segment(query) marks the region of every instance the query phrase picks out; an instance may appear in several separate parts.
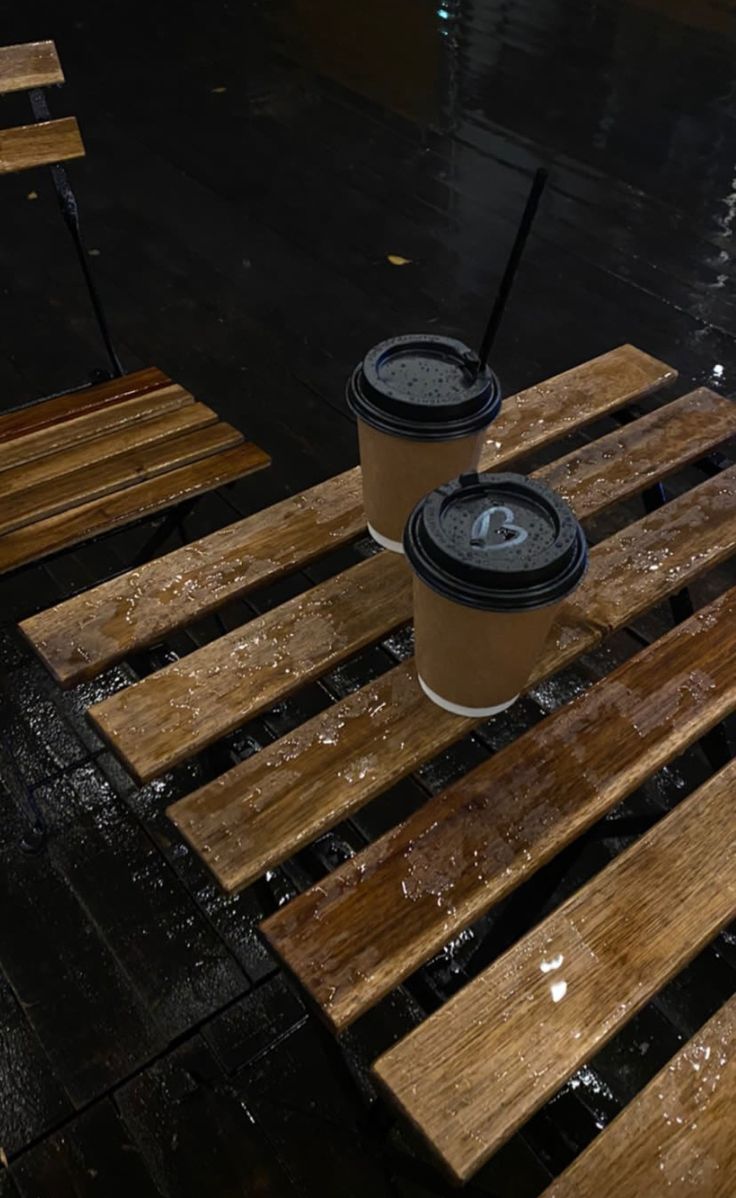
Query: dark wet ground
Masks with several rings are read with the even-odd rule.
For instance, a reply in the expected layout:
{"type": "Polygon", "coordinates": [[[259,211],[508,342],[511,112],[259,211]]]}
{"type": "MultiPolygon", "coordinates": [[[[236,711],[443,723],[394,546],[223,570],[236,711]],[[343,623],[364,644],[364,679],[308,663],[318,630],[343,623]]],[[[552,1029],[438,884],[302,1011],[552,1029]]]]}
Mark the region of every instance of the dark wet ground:
{"type": "MultiPolygon", "coordinates": [[[[703,383],[730,393],[736,376],[732,247],[736,208],[736,3],[699,0],[377,0],[371,5],[319,0],[54,5],[38,0],[33,17],[4,13],[2,42],[55,36],[71,83],[51,100],[54,113],[78,112],[90,155],[74,168],[90,247],[125,365],[156,363],[249,432],[275,456],[272,470],[239,484],[230,499],[246,513],[354,463],[354,435],[342,402],[343,379],[362,350],[386,334],[426,327],[477,338],[531,171],[544,162],[553,176],[494,357],[509,392],[629,340],[680,367],[682,387],[703,383]]],[[[421,1198],[446,1191],[437,1176],[408,1171],[415,1148],[381,1122],[365,1070],[374,1055],[478,970],[487,926],[476,928],[355,1028],[340,1053],[285,980],[255,933],[261,916],[498,744],[639,647],[629,633],[452,752],[239,898],[221,896],[161,813],[170,800],[365,679],[406,648],[398,636],[227,740],[216,753],[141,791],[133,786],[84,722],[84,704],[130,675],[128,666],[63,698],[11,632],[14,620],[124,567],[151,532],[140,527],[0,582],[0,659],[6,684],[0,709],[0,1146],[2,1198],[291,1195],[421,1198]],[[30,787],[50,827],[49,846],[35,857],[22,851],[21,795],[30,787]]],[[[533,1197],[736,987],[736,935],[726,932],[508,1144],[476,1180],[477,1193],[533,1197]]],[[[44,174],[4,178],[0,192],[0,393],[4,407],[76,383],[103,362],[44,174]]],[[[689,792],[711,770],[698,747],[629,801],[628,810],[659,812],[689,792]]],[[[595,871],[623,843],[593,836],[569,868],[554,901],[595,871]]],[[[232,624],[308,585],[305,576],[285,582],[226,613],[232,624]]],[[[211,496],[190,517],[189,534],[199,535],[233,519],[232,508],[211,496]]],[[[207,621],[134,666],[139,672],[216,634],[207,621]]],[[[548,875],[526,895],[531,918],[555,880],[548,875]]],[[[7,98],[1,124],[27,119],[20,99],[7,98]]],[[[723,572],[694,590],[698,603],[729,581],[723,572]]],[[[652,636],[666,625],[664,612],[640,622],[639,635],[652,636]]],[[[696,480],[690,471],[672,484],[678,490],[696,480]]]]}

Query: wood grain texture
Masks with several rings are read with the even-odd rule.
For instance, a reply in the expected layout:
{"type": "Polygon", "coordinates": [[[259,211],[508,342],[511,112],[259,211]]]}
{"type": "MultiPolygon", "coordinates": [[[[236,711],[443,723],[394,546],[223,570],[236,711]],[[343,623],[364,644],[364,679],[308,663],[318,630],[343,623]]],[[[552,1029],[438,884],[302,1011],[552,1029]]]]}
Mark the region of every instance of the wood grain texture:
{"type": "Polygon", "coordinates": [[[257,446],[247,442],[203,459],[154,479],[56,515],[25,528],[0,536],[0,573],[10,570],[111,530],[137,519],[149,516],[267,466],[271,459],[257,446]]]}
{"type": "Polygon", "coordinates": [[[64,82],[64,76],[54,42],[48,40],[43,41],[0,47],[0,94],[60,84],[64,82]]]}
{"type": "Polygon", "coordinates": [[[364,527],[358,471],[353,470],[235,523],[22,622],[22,630],[57,680],[65,686],[96,675],[101,669],[172,630],[210,613],[231,599],[310,560],[360,534],[364,527]]]}
{"type": "MultiPolygon", "coordinates": [[[[129,423],[110,433],[69,446],[59,453],[54,453],[0,472],[0,488],[5,499],[77,471],[91,467],[101,462],[113,461],[122,454],[164,441],[183,432],[215,423],[218,418],[215,412],[203,404],[188,402],[162,415],[129,423]]],[[[0,507],[0,518],[5,514],[0,507]]]]}
{"type": "MultiPolygon", "coordinates": [[[[138,780],[147,781],[195,753],[309,681],[410,619],[411,601],[408,570],[384,552],[209,645],[91,708],[90,716],[138,780]]],[[[736,429],[736,405],[706,391],[675,402],[670,420],[658,412],[629,425],[625,435],[617,432],[591,445],[588,463],[585,450],[575,454],[573,462],[542,468],[535,477],[564,477],[566,497],[581,518],[591,515],[670,472],[685,459],[700,455],[736,429]]]]}
{"type": "Polygon", "coordinates": [[[570,371],[565,372],[519,394],[512,400],[505,401],[500,415],[490,428],[485,448],[481,456],[481,469],[492,469],[508,461],[508,454],[518,457],[558,438],[599,416],[621,407],[660,388],[677,377],[675,371],[631,345],[624,345],[570,371]]]}
{"type": "MultiPolygon", "coordinates": [[[[25,630],[56,678],[65,686],[88,677],[172,631],[207,614],[251,589],[356,538],[365,528],[358,469],[354,469],[104,585],[26,622],[25,630]],[[94,598],[97,615],[91,620],[89,599],[94,598]]],[[[494,443],[488,447],[486,464],[507,467],[534,445],[560,435],[603,412],[658,389],[675,378],[677,372],[627,344],[507,400],[493,428],[494,443]]]]}
{"type": "Polygon", "coordinates": [[[128,451],[107,459],[102,458],[47,482],[40,483],[5,499],[0,510],[0,536],[78,506],[184,466],[197,460],[227,450],[243,441],[243,434],[226,423],[207,420],[205,427],[198,427],[128,451]]]}
{"type": "MultiPolygon", "coordinates": [[[[224,890],[241,889],[457,740],[479,723],[460,719],[430,705],[417,684],[413,661],[407,661],[170,807],[168,813],[192,847],[204,857],[224,890]],[[382,752],[374,752],[378,737],[382,752]]],[[[588,575],[562,611],[529,686],[537,684],[594,647],[609,633],[623,626],[729,556],[736,545],[736,467],[675,500],[592,549],[588,575]]]]}
{"type": "Polygon", "coordinates": [[[0,130],[0,174],[16,172],[35,167],[82,157],[85,151],[76,118],[67,117],[37,124],[0,130]]]}
{"type": "Polygon", "coordinates": [[[736,403],[703,387],[627,425],[617,432],[590,443],[552,464],[542,475],[557,492],[590,515],[639,492],[647,481],[657,481],[701,457],[721,441],[732,437],[736,431],[736,403]]]}
{"type": "Polygon", "coordinates": [[[415,1031],[376,1061],[375,1072],[384,1087],[460,1181],[467,1178],[646,1002],[736,915],[736,760],[681,805],[415,1031]]]}
{"type": "Polygon", "coordinates": [[[691,1198],[732,1198],[736,1190],[736,1140],[733,1134],[733,1112],[736,1107],[736,997],[727,1003],[675,1056],[624,1111],[593,1142],[540,1197],[545,1198],[586,1198],[598,1194],[611,1198],[638,1198],[663,1193],[691,1198]]]}
{"type": "Polygon", "coordinates": [[[736,590],[711,605],[480,766],[265,922],[262,928],[268,940],[321,1007],[334,1028],[341,1029],[389,992],[465,927],[499,901],[651,775],[736,707],[736,590]]]}
{"type": "Polygon", "coordinates": [[[151,367],[97,385],[25,405],[0,415],[0,445],[4,445],[10,439],[80,416],[111,404],[140,396],[152,391],[172,385],[172,379],[156,368],[151,367]]]}
{"type": "Polygon", "coordinates": [[[50,455],[60,455],[80,443],[92,441],[116,429],[123,428],[179,409],[194,402],[192,396],[175,383],[165,387],[68,420],[27,433],[0,444],[0,482],[3,477],[2,472],[17,468],[50,455]]]}
{"type": "Polygon", "coordinates": [[[209,644],[119,693],[115,703],[110,698],[88,709],[89,717],[140,783],[145,782],[192,755],[302,685],[407,620],[411,611],[411,576],[402,556],[384,554],[367,560],[209,644]]]}

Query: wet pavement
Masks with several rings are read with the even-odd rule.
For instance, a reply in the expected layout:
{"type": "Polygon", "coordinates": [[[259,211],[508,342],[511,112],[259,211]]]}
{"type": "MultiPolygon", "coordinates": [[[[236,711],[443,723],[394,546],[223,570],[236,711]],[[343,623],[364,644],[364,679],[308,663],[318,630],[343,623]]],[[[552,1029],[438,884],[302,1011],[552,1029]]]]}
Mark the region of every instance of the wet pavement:
{"type": "MultiPolygon", "coordinates": [[[[54,115],[78,113],[89,157],[72,167],[93,262],[126,368],[156,363],[273,453],[273,468],[197,505],[187,524],[192,538],[279,498],[355,464],[354,430],[343,401],[344,379],[365,348],[385,335],[425,328],[478,339],[534,166],[546,165],[552,176],[493,356],[508,393],[629,340],[680,369],[680,392],[701,384],[730,395],[736,376],[733,240],[736,223],[736,3],[714,0],[378,0],[370,6],[318,0],[168,5],[77,0],[72,12],[39,0],[32,15],[6,14],[2,41],[56,38],[69,82],[50,102],[54,115]]],[[[418,1198],[450,1192],[403,1127],[385,1121],[366,1069],[379,1052],[473,976],[510,935],[493,915],[464,933],[345,1037],[341,1052],[278,968],[256,932],[260,919],[526,727],[580,691],[667,626],[668,612],[654,613],[453,749],[238,897],[223,896],[162,813],[169,803],[386,669],[411,650],[405,632],[369,649],[157,782],[139,790],[116,763],[84,717],[84,707],[218,634],[210,619],[63,695],[13,633],[14,621],[119,571],[133,560],[153,530],[139,526],[0,581],[0,1163],[1,1198],[240,1195],[418,1198]],[[29,799],[49,826],[48,845],[37,854],[27,852],[29,799]]],[[[735,935],[724,933],[512,1139],[476,1179],[474,1193],[533,1198],[736,988],[735,935]]],[[[0,407],[79,383],[104,362],[45,173],[1,181],[0,407]]],[[[515,930],[576,888],[628,842],[599,834],[588,837],[562,877],[550,866],[523,888],[515,930]]],[[[624,804],[623,814],[661,814],[711,772],[697,746],[624,804]]],[[[359,546],[224,609],[233,628],[369,551],[359,546]]],[[[724,568],[692,588],[699,605],[734,579],[724,568]]],[[[3,98],[3,126],[28,120],[21,97],[3,98]]],[[[633,502],[595,525],[602,536],[639,510],[633,502]]],[[[667,484],[677,494],[697,478],[691,468],[667,484]]]]}

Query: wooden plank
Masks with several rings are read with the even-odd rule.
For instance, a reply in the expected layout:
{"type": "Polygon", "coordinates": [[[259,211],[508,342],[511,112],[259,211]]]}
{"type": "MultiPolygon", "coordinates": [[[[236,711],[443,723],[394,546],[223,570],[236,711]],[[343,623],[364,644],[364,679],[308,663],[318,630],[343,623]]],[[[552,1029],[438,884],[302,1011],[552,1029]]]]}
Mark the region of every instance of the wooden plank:
{"type": "MultiPolygon", "coordinates": [[[[90,677],[106,667],[263,583],[350,541],[366,529],[360,494],[360,471],[354,469],[104,585],[27,621],[24,629],[57,679],[65,686],[90,677]],[[88,618],[92,598],[97,612],[93,619],[88,618]]],[[[527,449],[530,430],[549,440],[613,407],[620,406],[672,381],[677,373],[631,346],[624,346],[505,401],[501,415],[493,426],[493,441],[486,454],[493,453],[495,466],[509,466],[527,449]]]]}
{"type": "MultiPolygon", "coordinates": [[[[461,720],[429,705],[418,685],[412,661],[407,661],[170,807],[167,813],[193,848],[204,858],[221,886],[230,893],[241,889],[356,811],[374,797],[472,730],[481,721],[461,720]]],[[[602,640],[730,556],[736,545],[736,466],[682,496],[591,549],[588,576],[562,612],[529,685],[535,686],[599,644],[602,640]]]]}
{"type": "MultiPolygon", "coordinates": [[[[59,453],[51,454],[0,473],[0,486],[5,499],[79,470],[91,467],[102,461],[111,461],[121,454],[166,440],[183,432],[215,423],[218,419],[216,413],[204,404],[188,403],[162,415],[128,424],[109,434],[73,445],[59,453]]],[[[0,508],[0,519],[5,513],[0,508]]]]}
{"type": "Polygon", "coordinates": [[[467,925],[478,918],[656,771],[736,707],[736,591],[732,591],[679,627],[432,800],[413,815],[263,924],[268,940],[314,998],[334,1027],[343,1028],[396,986],[467,925]]]}
{"type": "Polygon", "coordinates": [[[0,174],[11,173],[34,167],[51,164],[84,156],[85,150],[77,122],[73,116],[36,124],[0,130],[0,174]]]}
{"type": "MultiPolygon", "coordinates": [[[[201,749],[368,644],[411,619],[411,577],[401,558],[380,554],[312,590],[91,708],[89,715],[138,780],[147,781],[201,749]]],[[[660,412],[644,418],[588,447],[591,464],[586,465],[584,450],[536,473],[539,478],[564,478],[567,498],[581,517],[595,514],[615,501],[621,491],[625,496],[669,473],[686,459],[700,455],[736,429],[736,404],[706,391],[672,403],[669,421],[660,412]]]]}
{"type": "Polygon", "coordinates": [[[0,537],[0,572],[7,571],[141,518],[149,516],[267,466],[271,459],[257,446],[246,442],[235,447],[141,484],[49,518],[27,528],[8,533],[0,537]]]}
{"type": "Polygon", "coordinates": [[[481,456],[481,469],[492,469],[552,441],[601,416],[659,389],[676,378],[676,371],[630,345],[623,345],[576,368],[556,376],[505,401],[500,415],[490,428],[486,446],[481,456]]]}
{"type": "Polygon", "coordinates": [[[0,512],[0,535],[30,525],[53,515],[163,474],[229,448],[243,441],[243,434],[228,424],[208,421],[206,425],[128,451],[111,458],[98,458],[83,467],[44,483],[40,483],[5,499],[0,512]]]}
{"type": "MultiPolygon", "coordinates": [[[[460,1181],[466,1179],[537,1109],[715,935],[736,915],[736,760],[683,803],[428,1020],[377,1061],[375,1071],[383,1085],[460,1181]]],[[[656,686],[650,697],[649,717],[669,720],[673,712],[659,704],[656,686]]]]}
{"type": "Polygon", "coordinates": [[[114,403],[136,398],[149,392],[172,385],[172,379],[156,368],[150,367],[97,385],[36,402],[11,410],[0,416],[0,445],[4,445],[11,438],[31,433],[66,420],[75,418],[114,403]]]}
{"type": "Polygon", "coordinates": [[[655,481],[701,457],[722,440],[732,437],[736,431],[736,403],[703,387],[626,426],[619,431],[595,441],[553,463],[541,476],[562,496],[591,515],[640,491],[648,477],[655,481]]]}
{"type": "Polygon", "coordinates": [[[112,431],[174,411],[193,403],[193,397],[176,383],[86,414],[14,438],[0,445],[0,484],[4,478],[2,473],[48,456],[67,452],[70,448],[83,442],[92,441],[112,431]]]}
{"type": "Polygon", "coordinates": [[[54,42],[47,40],[36,42],[0,47],[0,94],[49,86],[64,83],[64,76],[54,42]]]}
{"type": "Polygon", "coordinates": [[[733,1112],[736,1107],[736,997],[727,1003],[675,1056],[624,1111],[593,1142],[544,1193],[540,1198],[585,1198],[598,1192],[608,1198],[633,1198],[665,1192],[699,1198],[731,1198],[736,1191],[736,1145],[733,1134],[733,1112]]]}

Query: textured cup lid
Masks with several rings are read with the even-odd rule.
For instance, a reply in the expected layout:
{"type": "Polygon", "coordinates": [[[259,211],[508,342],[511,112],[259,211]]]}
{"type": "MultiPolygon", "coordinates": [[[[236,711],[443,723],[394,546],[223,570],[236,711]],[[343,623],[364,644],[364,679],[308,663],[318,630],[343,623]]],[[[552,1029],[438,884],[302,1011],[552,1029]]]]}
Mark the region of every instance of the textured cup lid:
{"type": "Polygon", "coordinates": [[[482,609],[507,611],[528,610],[559,601],[577,585],[587,566],[587,546],[582,528],[568,505],[545,484],[518,474],[469,473],[436,489],[421,500],[409,518],[404,537],[405,552],[416,574],[431,588],[457,602],[482,609]]]}
{"type": "Polygon", "coordinates": [[[353,373],[347,387],[347,400],[353,411],[368,424],[390,434],[428,440],[448,439],[472,433],[488,425],[500,410],[501,394],[497,378],[486,365],[481,370],[477,354],[459,340],[430,334],[410,334],[383,341],[369,351],[353,373]]]}

